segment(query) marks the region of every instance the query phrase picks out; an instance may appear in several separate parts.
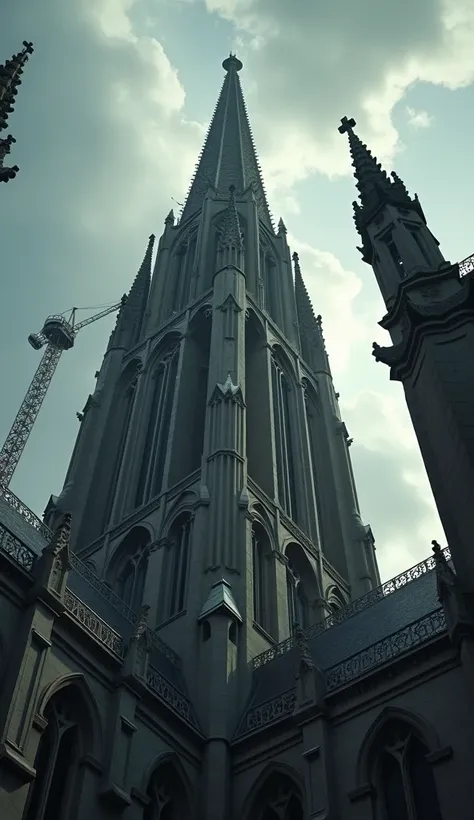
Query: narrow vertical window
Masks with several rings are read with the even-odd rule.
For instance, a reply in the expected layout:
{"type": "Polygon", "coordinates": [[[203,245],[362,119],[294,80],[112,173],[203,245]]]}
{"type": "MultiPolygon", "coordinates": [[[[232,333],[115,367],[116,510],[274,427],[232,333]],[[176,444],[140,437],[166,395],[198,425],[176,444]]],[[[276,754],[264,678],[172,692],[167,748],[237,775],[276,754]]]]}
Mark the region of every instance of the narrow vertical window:
{"type": "Polygon", "coordinates": [[[164,357],[157,367],[153,375],[152,394],[147,426],[147,430],[144,444],[135,500],[135,506],[140,506],[159,493],[163,487],[164,470],[176,384],[179,352],[179,348],[175,348],[164,357]]]}
{"type": "Polygon", "coordinates": [[[192,517],[187,513],[182,515],[173,523],[168,536],[169,544],[165,564],[163,578],[163,598],[164,602],[163,615],[164,621],[184,611],[186,603],[187,580],[190,555],[190,548],[192,524],[192,517]]]}
{"type": "Polygon", "coordinates": [[[288,382],[277,362],[273,358],[272,363],[272,389],[275,437],[278,490],[280,503],[287,515],[297,521],[297,510],[293,447],[293,438],[291,422],[290,397],[290,390],[288,382]]]}
{"type": "Polygon", "coordinates": [[[397,269],[405,276],[405,271],[403,262],[400,255],[397,247],[394,241],[391,236],[386,239],[386,244],[391,257],[397,269]]]}
{"type": "Polygon", "coordinates": [[[435,783],[431,767],[427,760],[428,749],[407,725],[395,723],[387,727],[379,747],[378,759],[379,765],[378,774],[380,786],[380,795],[385,817],[389,820],[441,820],[440,812],[435,783]]]}
{"type": "Polygon", "coordinates": [[[115,418],[112,422],[111,428],[115,428],[120,436],[109,453],[113,460],[113,467],[107,500],[104,509],[104,513],[103,526],[107,526],[111,518],[118,482],[124,459],[126,445],[130,428],[130,423],[134,405],[137,385],[137,374],[136,371],[120,396],[116,397],[116,403],[115,418]]]}
{"type": "Polygon", "coordinates": [[[269,591],[268,566],[268,558],[271,552],[271,548],[267,533],[263,527],[257,523],[255,523],[252,530],[252,563],[253,585],[253,611],[254,622],[261,626],[266,632],[271,632],[272,622],[272,616],[269,591]]]}

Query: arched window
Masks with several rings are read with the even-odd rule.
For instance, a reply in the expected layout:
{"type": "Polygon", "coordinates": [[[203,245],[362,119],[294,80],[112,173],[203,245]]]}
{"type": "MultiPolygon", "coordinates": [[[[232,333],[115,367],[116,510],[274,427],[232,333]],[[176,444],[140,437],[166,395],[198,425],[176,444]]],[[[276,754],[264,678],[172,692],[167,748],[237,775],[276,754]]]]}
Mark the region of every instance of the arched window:
{"type": "Polygon", "coordinates": [[[289,380],[275,354],[272,358],[272,390],[276,453],[278,488],[279,501],[286,514],[297,522],[297,511],[294,457],[292,421],[294,427],[294,416],[291,412],[291,404],[290,397],[291,389],[289,380]]]}
{"type": "Polygon", "coordinates": [[[269,557],[271,553],[271,547],[268,536],[263,526],[255,522],[252,529],[253,608],[254,616],[254,622],[270,633],[272,630],[272,622],[271,599],[269,585],[269,557]]]}
{"type": "Polygon", "coordinates": [[[148,562],[148,547],[150,540],[148,531],[138,526],[130,532],[118,548],[115,559],[108,574],[114,590],[131,610],[138,612],[143,603],[143,598],[148,562]]]}
{"type": "Polygon", "coordinates": [[[313,567],[305,551],[299,544],[291,543],[285,548],[285,554],[288,562],[287,573],[287,591],[289,626],[291,635],[295,630],[296,626],[303,630],[310,626],[313,620],[312,605],[320,597],[319,586],[313,567]]]}
{"type": "Polygon", "coordinates": [[[179,351],[179,346],[174,342],[163,354],[151,377],[151,398],[146,436],[144,445],[135,501],[135,506],[140,506],[160,493],[163,485],[164,471],[170,424],[176,385],[179,351]]]}
{"type": "Polygon", "coordinates": [[[181,295],[186,265],[186,259],[188,251],[188,241],[184,239],[178,245],[175,251],[171,268],[172,273],[169,279],[168,315],[178,311],[181,307],[181,295]]]}
{"type": "Polygon", "coordinates": [[[91,743],[89,732],[90,726],[90,718],[80,694],[75,686],[69,686],[52,696],[43,713],[47,723],[40,740],[35,761],[36,776],[29,793],[24,816],[25,820],[68,820],[74,810],[80,792],[81,780],[80,760],[86,753],[93,751],[89,747],[91,743]]]}
{"type": "Polygon", "coordinates": [[[259,792],[254,802],[254,805],[248,820],[304,820],[303,803],[300,791],[289,776],[275,771],[268,779],[259,792]]]}
{"type": "Polygon", "coordinates": [[[436,788],[431,766],[427,760],[428,748],[410,726],[401,721],[391,721],[385,726],[374,744],[373,757],[373,777],[376,782],[376,790],[380,814],[385,820],[441,820],[436,788]]]}
{"type": "Polygon", "coordinates": [[[289,625],[291,635],[297,627],[304,630],[310,625],[309,604],[308,598],[304,587],[304,583],[298,575],[297,571],[288,567],[287,572],[287,587],[288,603],[289,625]]]}
{"type": "Polygon", "coordinates": [[[185,787],[172,763],[167,762],[163,764],[155,771],[150,780],[146,794],[150,801],[143,813],[143,820],[184,820],[191,817],[191,811],[185,787]]]}
{"type": "Polygon", "coordinates": [[[114,400],[112,414],[106,435],[106,445],[103,449],[103,457],[108,463],[112,462],[112,468],[108,477],[109,482],[107,500],[104,508],[103,529],[110,521],[119,478],[125,451],[135,399],[137,384],[137,379],[142,363],[134,362],[124,373],[119,383],[114,400]]]}
{"type": "Polygon", "coordinates": [[[186,601],[187,579],[190,554],[190,549],[192,525],[192,516],[188,511],[178,516],[173,523],[168,533],[162,583],[162,622],[184,611],[186,601]]]}

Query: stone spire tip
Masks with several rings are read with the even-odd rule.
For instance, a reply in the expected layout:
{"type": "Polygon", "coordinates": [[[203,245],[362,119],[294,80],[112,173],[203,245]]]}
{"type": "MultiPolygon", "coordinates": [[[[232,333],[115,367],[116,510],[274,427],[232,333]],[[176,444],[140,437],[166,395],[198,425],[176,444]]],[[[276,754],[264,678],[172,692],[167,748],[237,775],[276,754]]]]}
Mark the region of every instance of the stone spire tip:
{"type": "Polygon", "coordinates": [[[233,69],[238,72],[243,68],[243,64],[236,56],[236,55],[230,52],[229,56],[223,61],[222,66],[227,73],[233,69]]]}

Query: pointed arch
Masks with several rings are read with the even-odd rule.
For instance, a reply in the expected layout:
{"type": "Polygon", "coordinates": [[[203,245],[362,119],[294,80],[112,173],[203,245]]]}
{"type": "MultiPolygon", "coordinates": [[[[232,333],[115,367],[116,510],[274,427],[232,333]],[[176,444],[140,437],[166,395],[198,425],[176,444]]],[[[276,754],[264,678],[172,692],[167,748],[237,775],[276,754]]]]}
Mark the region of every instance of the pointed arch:
{"type": "Polygon", "coordinates": [[[45,687],[38,702],[38,715],[43,718],[44,725],[34,762],[36,776],[29,789],[25,809],[24,820],[61,820],[65,817],[73,817],[82,790],[84,770],[80,763],[87,754],[98,760],[102,759],[103,743],[101,716],[94,696],[84,675],[77,673],[59,678],[45,687]]]}
{"type": "Polygon", "coordinates": [[[313,563],[302,546],[291,540],[285,547],[284,552],[288,562],[287,571],[287,597],[290,634],[295,630],[297,624],[303,631],[314,622],[314,604],[321,596],[319,581],[313,563]]]}
{"type": "Polygon", "coordinates": [[[193,516],[189,509],[182,509],[169,525],[165,539],[162,573],[160,588],[160,606],[159,619],[162,624],[171,618],[185,612],[192,534],[193,516]]]}
{"type": "MultiPolygon", "coordinates": [[[[210,248],[208,262],[209,266],[204,286],[204,290],[212,286],[213,277],[218,269],[218,248],[223,229],[226,222],[228,211],[227,202],[223,209],[216,214],[212,221],[210,229],[209,248],[210,248]]],[[[246,246],[245,238],[247,235],[247,222],[244,216],[242,216],[237,202],[237,206],[240,229],[244,244],[244,249],[246,246]]]]}
{"type": "Polygon", "coordinates": [[[433,725],[424,718],[415,712],[406,710],[400,707],[386,706],[379,714],[368,730],[362,742],[357,759],[356,770],[356,780],[358,785],[368,782],[369,766],[369,757],[375,741],[386,725],[392,722],[398,722],[407,724],[416,732],[418,736],[426,745],[430,753],[440,749],[440,742],[439,737],[433,725]]]}
{"type": "Polygon", "coordinates": [[[297,426],[294,421],[298,417],[295,390],[294,367],[289,358],[279,345],[274,345],[272,349],[271,374],[273,409],[278,490],[278,500],[285,513],[298,524],[299,518],[299,511],[297,499],[295,464],[298,447],[297,426]]]}
{"type": "Polygon", "coordinates": [[[271,797],[273,785],[287,785],[291,788],[294,795],[299,801],[302,809],[305,803],[305,790],[304,781],[299,772],[284,762],[274,761],[266,766],[254,781],[244,802],[242,815],[245,820],[263,820],[265,810],[271,797]]]}
{"type": "Polygon", "coordinates": [[[205,420],[208,390],[208,373],[211,338],[211,321],[212,309],[207,305],[201,305],[189,322],[187,335],[184,343],[176,407],[175,429],[180,432],[174,438],[169,469],[168,485],[173,486],[201,467],[204,440],[205,420]]]}
{"type": "Polygon", "coordinates": [[[327,587],[325,595],[325,600],[330,611],[334,613],[339,611],[345,608],[348,603],[345,597],[341,591],[337,586],[333,584],[327,587]]]}
{"type": "Polygon", "coordinates": [[[146,793],[147,786],[154,773],[158,768],[166,763],[172,766],[175,770],[181,782],[186,793],[187,798],[191,803],[193,795],[193,790],[191,782],[183,764],[178,754],[173,750],[169,750],[161,752],[153,758],[145,769],[142,776],[141,789],[143,793],[146,793]]]}
{"type": "Polygon", "coordinates": [[[128,532],[114,551],[108,563],[106,574],[107,581],[121,600],[133,611],[138,612],[143,603],[143,596],[148,565],[149,550],[151,539],[149,526],[135,526],[128,532]]]}
{"type": "Polygon", "coordinates": [[[190,489],[179,494],[170,505],[167,511],[161,527],[161,537],[166,537],[167,534],[174,520],[183,513],[193,514],[192,513],[198,499],[197,491],[190,489]]]}
{"type": "Polygon", "coordinates": [[[194,814],[194,804],[192,791],[180,760],[174,754],[164,754],[158,761],[151,772],[145,787],[145,792],[150,801],[143,811],[143,820],[181,820],[181,818],[192,818],[194,814]]]}
{"type": "Polygon", "coordinates": [[[252,524],[251,541],[252,561],[253,597],[253,621],[268,633],[272,635],[274,624],[274,611],[270,569],[270,561],[272,554],[272,547],[269,534],[263,523],[256,518],[252,524]]]}
{"type": "Polygon", "coordinates": [[[88,717],[88,722],[87,729],[90,739],[90,751],[96,759],[101,760],[103,752],[103,730],[101,714],[96,699],[88,681],[83,673],[70,673],[72,674],[62,676],[44,687],[38,701],[37,714],[44,718],[45,716],[45,710],[49,701],[59,692],[67,687],[73,687],[76,695],[79,695],[87,711],[88,717]]]}
{"type": "Polygon", "coordinates": [[[275,523],[269,512],[262,503],[258,501],[253,501],[250,506],[249,513],[254,521],[261,523],[264,528],[265,528],[270,544],[272,550],[277,550],[277,543],[275,535],[275,523]]]}
{"type": "Polygon", "coordinates": [[[271,395],[269,373],[269,351],[266,345],[266,336],[265,327],[261,319],[254,310],[249,310],[246,322],[245,334],[246,412],[246,447],[249,476],[270,498],[274,498],[274,480],[270,408],[271,404],[271,395]]]}
{"type": "Polygon", "coordinates": [[[147,366],[147,379],[144,420],[143,427],[145,431],[140,450],[138,476],[134,501],[134,508],[141,506],[159,494],[163,490],[165,466],[178,372],[181,336],[177,331],[166,334],[151,354],[147,366]]]}
{"type": "Polygon", "coordinates": [[[430,752],[434,751],[433,742],[437,748],[439,743],[433,728],[420,716],[395,707],[387,707],[378,717],[365,737],[357,762],[358,767],[357,776],[373,786],[378,811],[389,820],[441,820],[436,784],[428,757],[430,752]]]}

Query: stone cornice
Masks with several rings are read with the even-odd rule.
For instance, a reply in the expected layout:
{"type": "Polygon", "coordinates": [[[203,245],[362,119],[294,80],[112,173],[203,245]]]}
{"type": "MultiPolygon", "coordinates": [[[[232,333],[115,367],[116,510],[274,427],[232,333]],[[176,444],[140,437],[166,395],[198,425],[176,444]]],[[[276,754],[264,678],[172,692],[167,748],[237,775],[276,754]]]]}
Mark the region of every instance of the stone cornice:
{"type": "Polygon", "coordinates": [[[468,280],[459,291],[441,302],[424,305],[416,305],[407,300],[401,315],[403,337],[401,342],[390,347],[382,347],[375,343],[373,345],[373,356],[391,368],[391,379],[402,381],[411,371],[415,363],[417,355],[423,336],[435,332],[453,330],[470,320],[474,321],[474,280],[468,280]]]}

